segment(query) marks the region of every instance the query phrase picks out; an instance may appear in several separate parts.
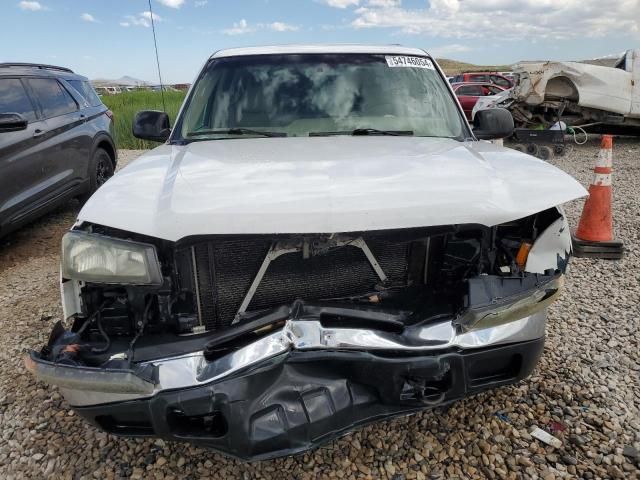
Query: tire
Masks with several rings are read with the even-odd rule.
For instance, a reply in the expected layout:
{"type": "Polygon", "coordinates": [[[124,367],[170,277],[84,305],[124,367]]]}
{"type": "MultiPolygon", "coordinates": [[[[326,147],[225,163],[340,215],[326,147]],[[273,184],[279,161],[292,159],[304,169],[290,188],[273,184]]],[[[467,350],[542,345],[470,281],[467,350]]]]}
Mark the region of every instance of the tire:
{"type": "Polygon", "coordinates": [[[89,180],[89,188],[87,192],[78,197],[81,203],[84,204],[102,184],[104,184],[114,173],[114,166],[113,161],[109,154],[102,148],[97,148],[90,159],[88,172],[89,180]]]}
{"type": "Polygon", "coordinates": [[[517,151],[521,152],[525,152],[526,150],[525,146],[522,144],[518,144],[520,143],[513,145],[511,148],[517,151]]]}
{"type": "Polygon", "coordinates": [[[526,153],[527,153],[533,156],[537,156],[539,148],[537,147],[539,146],[533,143],[529,143],[526,147],[526,153]]]}
{"type": "Polygon", "coordinates": [[[553,150],[555,155],[562,156],[564,156],[566,152],[565,150],[565,146],[563,145],[556,145],[553,150]]]}
{"type": "Polygon", "coordinates": [[[545,160],[548,160],[553,157],[553,152],[550,147],[546,146],[540,146],[538,150],[538,158],[545,160]]]}

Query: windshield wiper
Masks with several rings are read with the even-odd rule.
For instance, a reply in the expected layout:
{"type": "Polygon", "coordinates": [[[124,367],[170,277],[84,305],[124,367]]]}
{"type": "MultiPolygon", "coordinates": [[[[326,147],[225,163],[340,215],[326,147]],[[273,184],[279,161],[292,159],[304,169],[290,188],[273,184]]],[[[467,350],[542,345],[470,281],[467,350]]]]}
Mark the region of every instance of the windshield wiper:
{"type": "Polygon", "coordinates": [[[368,135],[379,135],[402,136],[411,136],[415,133],[411,130],[382,130],[371,128],[357,128],[357,129],[345,131],[337,131],[315,132],[310,132],[309,137],[318,136],[345,135],[361,136],[368,135]]]}
{"type": "Polygon", "coordinates": [[[200,130],[192,132],[187,133],[187,137],[193,137],[211,135],[219,134],[240,135],[259,135],[267,137],[285,137],[288,135],[284,132],[277,132],[256,130],[247,128],[239,127],[233,127],[235,128],[222,129],[218,129],[200,130]]]}

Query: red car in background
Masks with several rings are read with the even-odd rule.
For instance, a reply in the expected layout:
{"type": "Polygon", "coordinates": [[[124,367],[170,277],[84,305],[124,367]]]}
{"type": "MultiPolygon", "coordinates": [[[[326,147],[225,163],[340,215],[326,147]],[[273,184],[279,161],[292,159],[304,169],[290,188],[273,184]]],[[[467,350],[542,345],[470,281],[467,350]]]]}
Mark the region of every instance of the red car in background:
{"type": "Polygon", "coordinates": [[[494,95],[506,89],[490,83],[482,83],[466,82],[464,83],[453,83],[452,87],[464,111],[467,120],[471,121],[473,108],[480,97],[494,95]]]}
{"type": "Polygon", "coordinates": [[[465,83],[469,82],[491,84],[497,85],[505,89],[511,88],[515,84],[512,80],[503,75],[493,72],[470,72],[453,76],[451,83],[465,83]]]}

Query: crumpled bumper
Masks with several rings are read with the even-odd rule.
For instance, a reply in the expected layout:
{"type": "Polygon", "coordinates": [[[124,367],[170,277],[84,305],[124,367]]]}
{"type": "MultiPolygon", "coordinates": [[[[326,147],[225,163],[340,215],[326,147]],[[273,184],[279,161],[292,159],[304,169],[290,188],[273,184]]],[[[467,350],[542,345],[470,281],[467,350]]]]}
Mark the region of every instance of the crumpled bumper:
{"type": "Polygon", "coordinates": [[[39,379],[58,386],[69,403],[89,421],[112,433],[133,436],[156,436],[200,444],[243,459],[255,460],[297,453],[317,446],[363,424],[450,402],[487,389],[513,383],[529,375],[543,351],[547,306],[559,295],[562,283],[562,274],[524,279],[484,279],[469,289],[469,308],[459,317],[404,324],[394,312],[362,307],[297,302],[221,332],[196,338],[189,353],[133,363],[130,368],[108,368],[50,362],[34,351],[26,360],[27,366],[39,379]],[[496,298],[495,288],[504,296],[496,298]],[[326,321],[338,318],[337,324],[326,321]]]}
{"type": "Polygon", "coordinates": [[[516,382],[530,374],[543,351],[546,314],[543,310],[507,324],[464,333],[450,321],[403,329],[402,334],[391,331],[349,328],[326,328],[317,320],[290,319],[278,330],[267,334],[247,345],[215,359],[208,358],[206,349],[188,354],[134,365],[131,370],[83,367],[50,363],[33,351],[27,359],[27,367],[42,380],[59,386],[63,394],[80,415],[101,428],[115,434],[131,436],[157,436],[196,443],[248,461],[293,454],[315,447],[361,425],[447,403],[487,389],[516,382]]]}
{"type": "Polygon", "coordinates": [[[438,354],[389,356],[359,351],[293,351],[278,355],[247,370],[206,385],[162,392],[150,397],[104,405],[75,408],[78,413],[94,424],[112,433],[130,436],[157,436],[171,440],[187,441],[247,460],[258,460],[293,454],[316,447],[341,435],[358,426],[446,403],[491,388],[512,383],[525,377],[532,371],[543,350],[544,338],[477,350],[453,351],[438,354]]]}

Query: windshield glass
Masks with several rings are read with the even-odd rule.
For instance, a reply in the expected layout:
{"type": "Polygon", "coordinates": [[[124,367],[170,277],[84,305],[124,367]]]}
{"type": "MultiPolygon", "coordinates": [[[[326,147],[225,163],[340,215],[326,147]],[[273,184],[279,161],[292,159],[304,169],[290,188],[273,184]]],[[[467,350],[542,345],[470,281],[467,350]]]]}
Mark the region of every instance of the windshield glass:
{"type": "Polygon", "coordinates": [[[190,99],[177,126],[176,139],[189,140],[233,137],[240,135],[252,137],[369,134],[408,135],[456,138],[463,140],[466,128],[446,84],[427,57],[415,57],[362,54],[287,54],[230,57],[212,60],[197,82],[190,99]]]}

